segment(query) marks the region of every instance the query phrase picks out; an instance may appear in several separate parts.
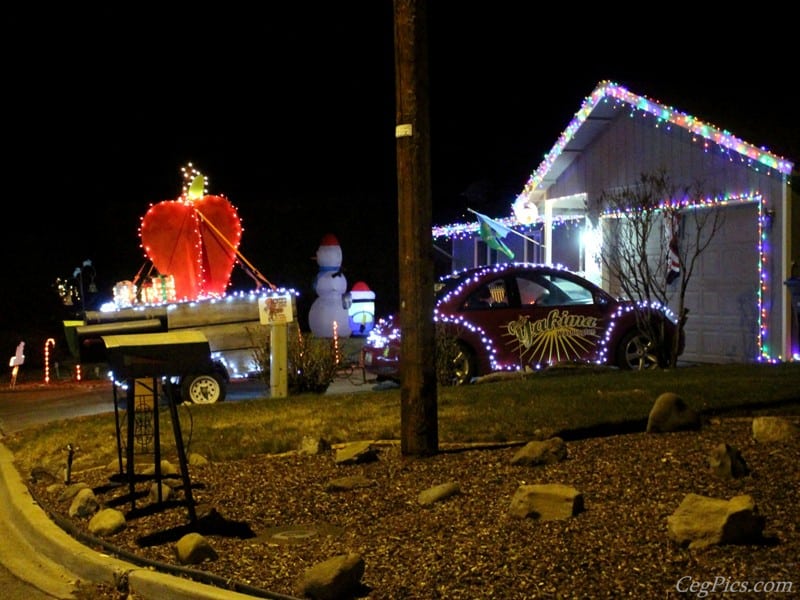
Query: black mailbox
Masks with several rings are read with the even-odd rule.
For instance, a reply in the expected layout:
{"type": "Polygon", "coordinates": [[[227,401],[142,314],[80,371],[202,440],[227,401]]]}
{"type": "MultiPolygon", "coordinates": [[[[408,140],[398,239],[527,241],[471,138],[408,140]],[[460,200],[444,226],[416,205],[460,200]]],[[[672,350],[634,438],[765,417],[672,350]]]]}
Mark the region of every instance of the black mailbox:
{"type": "Polygon", "coordinates": [[[189,331],[102,336],[107,353],[107,358],[116,379],[131,379],[162,376],[178,375],[194,372],[213,372],[213,367],[209,342],[202,332],[189,331]]]}

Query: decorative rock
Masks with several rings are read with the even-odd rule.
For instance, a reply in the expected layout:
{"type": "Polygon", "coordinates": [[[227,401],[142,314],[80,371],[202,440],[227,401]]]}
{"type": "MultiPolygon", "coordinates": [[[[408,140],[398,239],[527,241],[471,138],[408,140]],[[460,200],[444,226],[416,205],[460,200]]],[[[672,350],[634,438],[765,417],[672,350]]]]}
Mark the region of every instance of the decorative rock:
{"type": "Polygon", "coordinates": [[[660,395],[656,400],[649,414],[646,433],[661,433],[700,429],[701,423],[699,415],[685,403],[683,399],[676,394],[668,392],[660,395]]]}
{"type": "MultiPolygon", "coordinates": [[[[180,475],[180,470],[167,460],[162,460],[160,463],[161,475],[164,476],[176,475],[180,475]]],[[[143,472],[144,475],[151,475],[155,474],[155,465],[149,465],[143,472]]]]}
{"type": "Polygon", "coordinates": [[[35,484],[36,483],[50,484],[54,483],[59,480],[55,475],[43,467],[38,467],[32,468],[30,475],[30,481],[35,484]]]}
{"type": "Polygon", "coordinates": [[[199,564],[206,560],[216,560],[218,556],[217,552],[213,549],[205,537],[198,533],[193,532],[183,536],[176,544],[175,551],[177,560],[182,564],[199,564]]]}
{"type": "Polygon", "coordinates": [[[206,466],[209,462],[203,455],[196,453],[191,453],[188,457],[188,464],[192,466],[206,466]]]}
{"type": "Polygon", "coordinates": [[[668,517],[668,534],[671,539],[690,548],[702,548],[715,544],[739,544],[760,542],[763,538],[764,518],[759,515],[754,500],[748,495],[735,496],[728,501],[694,494],[688,494],[673,514],[668,517]]]}
{"type": "Polygon", "coordinates": [[[88,487],[81,488],[73,499],[68,512],[69,516],[82,518],[91,516],[97,512],[99,508],[99,503],[92,489],[88,487]]]}
{"type": "Polygon", "coordinates": [[[352,476],[348,477],[343,477],[332,480],[326,485],[325,490],[329,492],[344,491],[361,488],[372,487],[376,485],[375,481],[362,476],[352,476]]]}
{"type": "Polygon", "coordinates": [[[745,476],[749,474],[749,469],[744,459],[741,455],[738,449],[727,444],[723,443],[714,448],[709,458],[709,464],[713,473],[722,478],[727,479],[737,479],[745,476]]]}
{"type": "MultiPolygon", "coordinates": [[[[174,494],[171,486],[167,483],[162,481],[160,485],[161,495],[161,501],[165,502],[171,498],[174,494]]],[[[159,502],[159,484],[156,482],[152,482],[149,492],[148,499],[151,503],[155,503],[159,502]]]]}
{"type": "Polygon", "coordinates": [[[513,516],[521,518],[530,517],[541,520],[557,520],[569,518],[577,514],[583,510],[583,495],[573,487],[561,484],[535,484],[531,485],[522,485],[518,487],[512,499],[509,512],[513,516]]]}
{"type": "Polygon", "coordinates": [[[126,527],[126,521],[123,513],[115,509],[107,508],[101,510],[94,515],[89,522],[88,527],[91,534],[103,537],[112,535],[120,531],[126,527]]]}
{"type": "Polygon", "coordinates": [[[58,499],[59,502],[63,502],[70,501],[75,498],[79,491],[89,488],[89,485],[85,482],[80,482],[78,483],[70,484],[63,488],[60,493],[58,499]]]}
{"type": "Polygon", "coordinates": [[[558,437],[553,437],[544,441],[531,441],[518,451],[511,460],[511,465],[519,465],[530,466],[552,464],[565,459],[567,455],[567,449],[566,444],[562,438],[558,437]]]}
{"type": "Polygon", "coordinates": [[[796,437],[800,434],[800,429],[790,421],[782,417],[765,416],[753,418],[752,425],[753,438],[760,443],[781,442],[790,440],[796,437]]]}
{"type": "Polygon", "coordinates": [[[331,448],[330,443],[323,439],[312,437],[314,436],[304,436],[301,441],[301,445],[299,451],[300,454],[309,455],[317,455],[329,451],[331,448]]]}
{"type": "Polygon", "coordinates": [[[313,566],[306,570],[298,583],[298,591],[300,596],[306,597],[316,600],[338,600],[357,597],[362,587],[361,580],[365,570],[365,564],[362,557],[357,552],[344,555],[340,555],[313,566]]]}
{"type": "Polygon", "coordinates": [[[418,503],[421,505],[426,506],[460,493],[461,492],[460,485],[455,482],[450,482],[434,486],[423,491],[418,496],[418,503]]]}
{"type": "Polygon", "coordinates": [[[341,448],[337,449],[335,462],[342,465],[351,464],[358,464],[377,461],[377,452],[371,447],[372,442],[367,441],[365,442],[355,442],[347,444],[341,448]]]}

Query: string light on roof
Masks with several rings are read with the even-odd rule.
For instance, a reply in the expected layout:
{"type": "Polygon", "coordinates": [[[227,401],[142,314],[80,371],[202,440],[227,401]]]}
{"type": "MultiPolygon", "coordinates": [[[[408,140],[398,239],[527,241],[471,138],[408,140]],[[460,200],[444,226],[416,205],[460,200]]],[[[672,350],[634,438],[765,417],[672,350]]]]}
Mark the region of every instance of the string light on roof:
{"type": "Polygon", "coordinates": [[[695,141],[701,138],[712,142],[725,151],[731,151],[739,155],[746,164],[759,172],[764,166],[785,176],[792,175],[793,163],[775,155],[762,148],[758,148],[745,142],[731,133],[704,122],[697,118],[660,103],[632,93],[624,87],[609,81],[602,81],[585,100],[557,141],[525,185],[521,196],[530,196],[542,182],[556,160],[584,122],[600,103],[615,102],[620,106],[625,105],[631,108],[630,116],[642,115],[656,117],[656,124],[669,123],[677,125],[695,135],[695,141]]]}

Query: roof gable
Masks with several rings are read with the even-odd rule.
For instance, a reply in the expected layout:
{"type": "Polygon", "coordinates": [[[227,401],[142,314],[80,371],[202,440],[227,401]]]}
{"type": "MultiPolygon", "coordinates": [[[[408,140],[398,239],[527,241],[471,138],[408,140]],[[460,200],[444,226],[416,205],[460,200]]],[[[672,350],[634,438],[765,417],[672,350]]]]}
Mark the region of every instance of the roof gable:
{"type": "Polygon", "coordinates": [[[657,125],[668,124],[681,127],[701,139],[715,144],[722,152],[739,154],[746,166],[758,170],[771,169],[787,176],[792,175],[793,163],[754,145],[745,142],[728,131],[721,130],[692,116],[643,96],[634,94],[624,87],[609,81],[601,81],[591,94],[584,101],[572,120],[526,183],[518,199],[530,202],[542,197],[547,189],[593,139],[604,129],[604,125],[623,104],[633,110],[654,117],[657,125]]]}

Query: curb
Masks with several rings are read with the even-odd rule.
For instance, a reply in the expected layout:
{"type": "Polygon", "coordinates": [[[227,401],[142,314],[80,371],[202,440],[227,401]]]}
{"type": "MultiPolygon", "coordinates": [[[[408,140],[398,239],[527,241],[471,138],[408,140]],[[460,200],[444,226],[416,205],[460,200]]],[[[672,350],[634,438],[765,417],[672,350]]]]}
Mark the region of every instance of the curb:
{"type": "Polygon", "coordinates": [[[15,549],[13,556],[2,557],[2,562],[16,577],[57,598],[70,599],[79,581],[115,586],[127,578],[129,595],[144,600],[252,600],[253,596],[146,569],[93,550],[81,544],[53,522],[41,506],[35,502],[13,462],[13,453],[0,441],[0,532],[15,549]]]}

